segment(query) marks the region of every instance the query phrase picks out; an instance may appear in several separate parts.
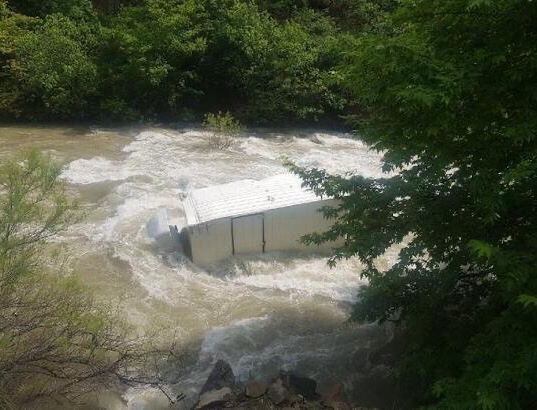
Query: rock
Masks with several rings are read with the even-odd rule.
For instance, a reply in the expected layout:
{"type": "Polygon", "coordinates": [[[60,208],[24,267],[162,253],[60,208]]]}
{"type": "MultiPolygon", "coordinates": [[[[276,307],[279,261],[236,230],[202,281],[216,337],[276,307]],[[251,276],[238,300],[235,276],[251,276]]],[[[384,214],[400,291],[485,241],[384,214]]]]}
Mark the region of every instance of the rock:
{"type": "Polygon", "coordinates": [[[285,402],[289,397],[289,393],[287,389],[283,385],[282,380],[278,378],[269,388],[267,394],[269,398],[275,405],[279,405],[285,402]]]}
{"type": "Polygon", "coordinates": [[[316,144],[323,144],[323,143],[319,138],[317,135],[313,135],[310,139],[310,141],[316,144]]]}
{"type": "Polygon", "coordinates": [[[298,376],[292,373],[285,373],[283,376],[284,385],[291,391],[297,394],[302,395],[305,399],[310,400],[315,400],[319,398],[316,392],[317,386],[317,382],[310,378],[306,377],[298,376]]]}
{"type": "Polygon", "coordinates": [[[303,403],[304,401],[302,396],[289,392],[289,396],[288,401],[291,405],[303,403]]]}
{"type": "Polygon", "coordinates": [[[232,389],[234,385],[235,379],[231,366],[223,360],[218,360],[204,385],[203,386],[200,392],[200,396],[209,391],[219,390],[225,387],[232,389]]]}
{"type": "Polygon", "coordinates": [[[256,398],[261,396],[265,394],[267,387],[265,383],[258,381],[251,381],[246,387],[246,391],[245,393],[247,397],[256,398]]]}
{"type": "Polygon", "coordinates": [[[197,405],[195,410],[207,409],[212,408],[216,406],[223,405],[227,401],[232,399],[233,393],[229,387],[225,387],[218,390],[212,390],[201,394],[197,405]]]}
{"type": "Polygon", "coordinates": [[[327,407],[331,408],[335,410],[346,410],[351,408],[347,403],[348,402],[344,391],[343,384],[338,383],[329,387],[326,392],[322,394],[321,399],[321,403],[327,407]]]}

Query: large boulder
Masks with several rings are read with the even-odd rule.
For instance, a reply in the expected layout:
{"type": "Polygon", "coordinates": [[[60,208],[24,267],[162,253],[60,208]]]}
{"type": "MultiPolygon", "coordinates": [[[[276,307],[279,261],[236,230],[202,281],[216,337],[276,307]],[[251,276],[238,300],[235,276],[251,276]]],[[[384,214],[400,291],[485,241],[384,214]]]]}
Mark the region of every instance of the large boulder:
{"type": "Polygon", "coordinates": [[[246,385],[246,389],[245,394],[248,397],[253,398],[257,398],[265,394],[267,387],[265,383],[258,381],[252,381],[246,385]]]}
{"type": "Polygon", "coordinates": [[[346,410],[350,409],[343,385],[340,382],[329,387],[321,396],[321,403],[326,407],[331,408],[335,410],[346,410]]]}
{"type": "Polygon", "coordinates": [[[308,400],[315,400],[319,398],[319,397],[316,391],[317,389],[317,382],[310,378],[296,375],[290,372],[282,373],[282,377],[285,388],[286,387],[293,393],[301,395],[308,400]]]}
{"type": "Polygon", "coordinates": [[[282,380],[279,378],[273,383],[272,383],[267,392],[267,395],[272,402],[276,405],[284,404],[289,398],[289,393],[283,384],[282,380]]]}
{"type": "Polygon", "coordinates": [[[225,387],[229,388],[230,390],[234,388],[235,378],[231,366],[223,360],[218,360],[215,365],[208,378],[202,388],[200,392],[200,398],[205,392],[219,390],[225,387]]]}

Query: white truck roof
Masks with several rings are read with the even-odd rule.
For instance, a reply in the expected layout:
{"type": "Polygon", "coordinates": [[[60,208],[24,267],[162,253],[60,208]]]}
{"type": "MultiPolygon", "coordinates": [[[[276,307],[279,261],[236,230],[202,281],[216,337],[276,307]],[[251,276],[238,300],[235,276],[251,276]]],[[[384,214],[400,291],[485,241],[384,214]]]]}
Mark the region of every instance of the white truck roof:
{"type": "Polygon", "coordinates": [[[311,190],[301,187],[302,180],[294,174],[281,174],[258,181],[249,179],[199,189],[191,191],[183,202],[187,225],[194,225],[222,218],[239,216],[258,213],[277,208],[318,201],[322,199],[314,194],[311,190]]]}

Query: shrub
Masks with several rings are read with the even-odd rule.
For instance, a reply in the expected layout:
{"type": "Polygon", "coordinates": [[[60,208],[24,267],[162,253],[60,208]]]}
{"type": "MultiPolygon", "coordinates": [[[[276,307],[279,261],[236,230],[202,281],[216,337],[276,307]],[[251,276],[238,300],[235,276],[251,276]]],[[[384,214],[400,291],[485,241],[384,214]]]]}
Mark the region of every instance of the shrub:
{"type": "Polygon", "coordinates": [[[36,151],[21,160],[10,161],[0,167],[0,408],[26,408],[41,404],[45,400],[54,400],[53,406],[80,399],[85,393],[91,393],[101,388],[109,388],[124,383],[131,384],[146,383],[160,386],[156,370],[148,371],[150,365],[156,365],[162,356],[159,351],[148,347],[148,339],[130,337],[131,331],[116,312],[97,302],[90,292],[70,277],[59,274],[57,265],[51,263],[47,241],[77,219],[76,204],[66,196],[64,186],[59,179],[60,168],[36,151]]]}
{"type": "Polygon", "coordinates": [[[209,145],[210,147],[222,150],[230,148],[233,144],[236,136],[243,130],[243,126],[228,112],[223,115],[221,111],[216,114],[209,113],[205,115],[204,126],[212,132],[212,134],[209,139],[209,145]]]}

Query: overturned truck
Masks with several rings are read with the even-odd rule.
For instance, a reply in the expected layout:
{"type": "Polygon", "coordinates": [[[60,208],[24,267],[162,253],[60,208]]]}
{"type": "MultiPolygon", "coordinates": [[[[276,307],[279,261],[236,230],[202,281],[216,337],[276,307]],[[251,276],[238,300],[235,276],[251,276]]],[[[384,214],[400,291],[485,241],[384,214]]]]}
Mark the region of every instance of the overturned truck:
{"type": "Polygon", "coordinates": [[[191,261],[200,266],[205,266],[234,255],[291,250],[302,250],[325,251],[341,244],[339,240],[318,245],[306,245],[299,240],[302,236],[310,233],[327,231],[334,221],[325,218],[320,209],[325,206],[337,206],[337,200],[317,197],[313,192],[302,187],[300,178],[290,174],[282,174],[258,181],[254,180],[240,180],[235,182],[198,189],[190,192],[182,202],[184,217],[178,224],[170,224],[165,210],[161,210],[147,225],[148,234],[155,239],[164,236],[169,237],[191,261]]]}

